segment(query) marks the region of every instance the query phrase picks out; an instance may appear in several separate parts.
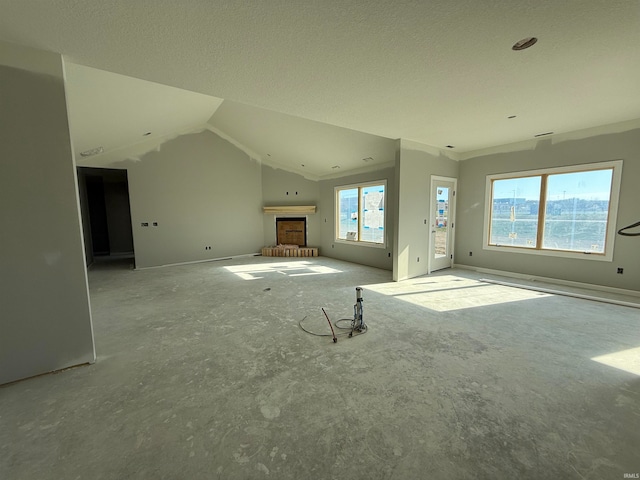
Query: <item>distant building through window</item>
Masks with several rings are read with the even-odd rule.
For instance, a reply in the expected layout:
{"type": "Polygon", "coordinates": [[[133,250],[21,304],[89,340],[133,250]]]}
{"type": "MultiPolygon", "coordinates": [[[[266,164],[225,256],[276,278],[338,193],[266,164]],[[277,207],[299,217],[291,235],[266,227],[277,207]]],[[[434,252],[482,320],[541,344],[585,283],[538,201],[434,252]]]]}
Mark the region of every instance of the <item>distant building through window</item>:
{"type": "Polygon", "coordinates": [[[621,161],[601,163],[489,176],[487,178],[488,203],[486,223],[487,231],[485,247],[508,247],[542,252],[549,251],[612,256],[610,245],[613,241],[620,177],[621,161]]]}
{"type": "Polygon", "coordinates": [[[372,183],[335,187],[336,208],[336,233],[335,237],[337,241],[358,242],[379,245],[385,245],[385,204],[386,182],[376,182],[372,183]]]}

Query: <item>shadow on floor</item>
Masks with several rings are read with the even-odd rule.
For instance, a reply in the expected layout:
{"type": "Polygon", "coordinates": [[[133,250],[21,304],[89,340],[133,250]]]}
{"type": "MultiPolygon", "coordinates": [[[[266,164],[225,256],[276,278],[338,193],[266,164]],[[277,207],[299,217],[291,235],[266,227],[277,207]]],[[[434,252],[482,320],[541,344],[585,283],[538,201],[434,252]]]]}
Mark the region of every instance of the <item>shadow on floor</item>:
{"type": "Polygon", "coordinates": [[[131,270],[135,268],[135,258],[133,254],[129,255],[113,255],[95,256],[93,263],[87,268],[92,271],[101,270],[131,270]]]}

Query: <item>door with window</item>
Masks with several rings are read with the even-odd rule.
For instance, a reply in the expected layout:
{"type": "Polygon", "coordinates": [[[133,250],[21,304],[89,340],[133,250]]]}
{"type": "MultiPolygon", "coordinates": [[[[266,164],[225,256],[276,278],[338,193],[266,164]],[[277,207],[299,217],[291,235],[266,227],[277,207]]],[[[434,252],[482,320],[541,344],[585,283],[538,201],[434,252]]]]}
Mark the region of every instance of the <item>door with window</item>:
{"type": "Polygon", "coordinates": [[[455,210],[455,193],[457,180],[453,178],[431,176],[431,203],[430,226],[430,243],[429,272],[452,267],[453,263],[453,250],[455,210]]]}

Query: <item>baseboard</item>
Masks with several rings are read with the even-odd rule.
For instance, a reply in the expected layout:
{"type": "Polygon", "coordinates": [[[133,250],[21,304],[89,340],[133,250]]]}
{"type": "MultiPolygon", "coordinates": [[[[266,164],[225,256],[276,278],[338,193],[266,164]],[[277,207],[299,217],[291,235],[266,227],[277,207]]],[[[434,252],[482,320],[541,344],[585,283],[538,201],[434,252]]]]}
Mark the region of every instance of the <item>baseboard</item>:
{"type": "Polygon", "coordinates": [[[167,267],[187,265],[195,264],[212,262],[226,260],[230,260],[238,258],[261,256],[261,253],[253,253],[249,254],[245,254],[230,256],[216,258],[191,261],[174,263],[143,267],[137,267],[133,270],[144,270],[162,268],[167,267]]]}
{"type": "Polygon", "coordinates": [[[566,280],[519,273],[465,265],[455,264],[455,268],[474,271],[480,273],[490,274],[530,281],[538,282],[542,282],[584,289],[600,291],[615,294],[640,297],[640,291],[635,290],[631,290],[588,283],[578,282],[566,280]]]}
{"type": "Polygon", "coordinates": [[[8,387],[15,384],[40,377],[48,375],[52,375],[61,373],[73,369],[94,364],[96,361],[94,358],[94,361],[77,364],[55,370],[49,371],[34,375],[14,380],[4,383],[0,383],[0,388],[8,387]]]}

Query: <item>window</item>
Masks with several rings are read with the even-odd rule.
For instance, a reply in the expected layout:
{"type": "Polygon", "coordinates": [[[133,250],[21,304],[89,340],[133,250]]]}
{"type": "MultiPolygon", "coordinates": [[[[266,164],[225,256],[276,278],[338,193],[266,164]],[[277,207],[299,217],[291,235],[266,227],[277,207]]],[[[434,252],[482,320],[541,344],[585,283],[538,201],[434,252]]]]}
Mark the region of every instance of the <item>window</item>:
{"type": "Polygon", "coordinates": [[[613,244],[622,161],[600,163],[509,174],[487,176],[487,192],[485,232],[485,249],[512,249],[523,252],[572,257],[588,254],[599,260],[612,260],[613,244]]]}
{"type": "Polygon", "coordinates": [[[364,184],[335,187],[336,209],[336,241],[357,242],[379,246],[385,246],[385,203],[386,181],[364,184]]]}

